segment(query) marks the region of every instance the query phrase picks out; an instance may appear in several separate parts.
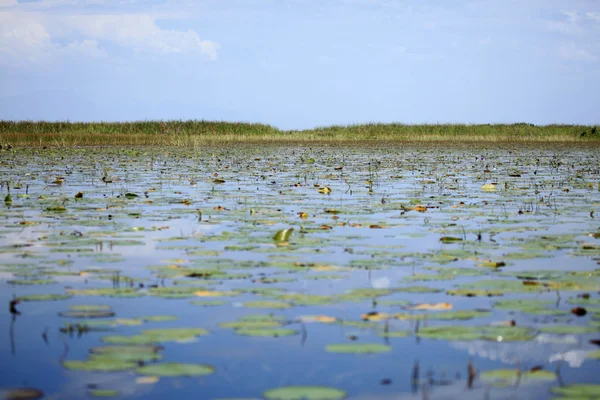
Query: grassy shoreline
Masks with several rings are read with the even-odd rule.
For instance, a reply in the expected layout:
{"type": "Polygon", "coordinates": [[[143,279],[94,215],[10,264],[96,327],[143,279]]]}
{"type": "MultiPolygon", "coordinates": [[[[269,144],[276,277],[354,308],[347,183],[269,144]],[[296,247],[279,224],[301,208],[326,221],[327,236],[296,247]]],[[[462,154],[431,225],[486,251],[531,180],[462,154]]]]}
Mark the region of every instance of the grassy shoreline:
{"type": "Polygon", "coordinates": [[[11,121],[0,121],[0,144],[16,146],[76,146],[99,145],[151,145],[174,146],[201,146],[207,144],[246,142],[292,143],[297,142],[329,142],[333,143],[360,142],[511,142],[568,143],[600,143],[600,127],[580,125],[554,125],[538,126],[524,123],[512,124],[482,124],[476,125],[448,124],[407,125],[396,123],[384,124],[380,123],[340,126],[331,126],[299,131],[286,131],[262,124],[203,121],[174,121],[104,122],[81,123],[77,122],[11,121]]]}

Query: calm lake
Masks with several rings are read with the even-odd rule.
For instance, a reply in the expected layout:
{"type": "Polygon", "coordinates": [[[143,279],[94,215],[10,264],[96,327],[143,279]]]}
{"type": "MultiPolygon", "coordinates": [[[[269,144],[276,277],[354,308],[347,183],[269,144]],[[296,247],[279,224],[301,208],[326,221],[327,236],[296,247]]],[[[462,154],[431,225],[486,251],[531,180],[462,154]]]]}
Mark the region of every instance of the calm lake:
{"type": "Polygon", "coordinates": [[[0,304],[0,399],[76,399],[98,397],[158,399],[574,399],[600,398],[600,152],[597,146],[533,145],[407,145],[398,143],[375,146],[312,146],[238,145],[194,149],[133,147],[0,150],[0,304]]]}

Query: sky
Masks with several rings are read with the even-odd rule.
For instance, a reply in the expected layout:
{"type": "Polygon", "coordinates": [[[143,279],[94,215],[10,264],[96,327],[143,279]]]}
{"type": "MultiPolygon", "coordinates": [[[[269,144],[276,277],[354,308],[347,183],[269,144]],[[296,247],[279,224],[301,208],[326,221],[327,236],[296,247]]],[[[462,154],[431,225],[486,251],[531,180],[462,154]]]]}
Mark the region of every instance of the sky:
{"type": "Polygon", "coordinates": [[[283,129],[307,129],[319,126],[373,122],[428,123],[469,123],[600,124],[600,0],[115,0],[0,0],[0,119],[27,120],[114,121],[193,119],[261,122],[283,129]]]}

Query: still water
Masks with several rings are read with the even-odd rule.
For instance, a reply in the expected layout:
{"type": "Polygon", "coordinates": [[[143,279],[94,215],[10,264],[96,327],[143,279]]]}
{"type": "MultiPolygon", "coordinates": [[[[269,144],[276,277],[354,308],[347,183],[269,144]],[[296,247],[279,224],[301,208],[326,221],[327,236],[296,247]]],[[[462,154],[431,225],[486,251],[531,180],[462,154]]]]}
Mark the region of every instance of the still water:
{"type": "Polygon", "coordinates": [[[28,387],[27,398],[76,399],[98,396],[153,399],[523,399],[572,398],[588,389],[587,399],[600,394],[599,386],[575,386],[598,383],[600,324],[600,153],[597,148],[549,146],[412,146],[393,144],[382,146],[236,146],[193,149],[110,147],[58,149],[15,149],[1,152],[0,299],[0,395],[11,399],[28,387]]]}

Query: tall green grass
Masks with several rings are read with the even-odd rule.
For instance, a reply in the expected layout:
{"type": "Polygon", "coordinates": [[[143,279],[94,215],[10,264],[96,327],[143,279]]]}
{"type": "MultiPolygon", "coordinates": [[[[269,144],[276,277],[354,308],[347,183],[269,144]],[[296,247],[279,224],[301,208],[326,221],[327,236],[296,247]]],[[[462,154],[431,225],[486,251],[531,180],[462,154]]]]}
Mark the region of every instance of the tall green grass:
{"type": "Polygon", "coordinates": [[[600,142],[600,129],[594,126],[574,125],[554,125],[538,126],[524,123],[512,124],[481,124],[477,125],[457,124],[435,124],[409,125],[397,123],[382,124],[376,123],[342,126],[338,125],[305,130],[284,131],[268,125],[253,123],[239,123],[189,120],[191,121],[150,121],[109,123],[105,122],[82,123],[78,122],[0,121],[0,144],[23,145],[153,145],[192,146],[231,142],[295,142],[316,141],[349,142],[355,141],[462,142],[600,142]]]}

